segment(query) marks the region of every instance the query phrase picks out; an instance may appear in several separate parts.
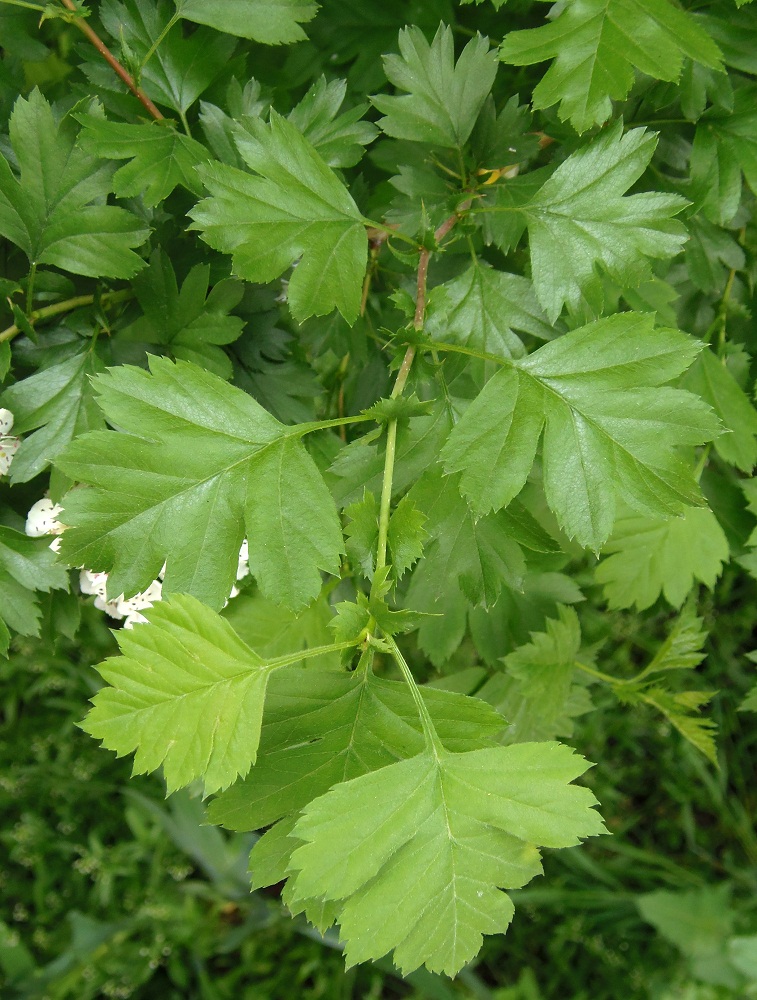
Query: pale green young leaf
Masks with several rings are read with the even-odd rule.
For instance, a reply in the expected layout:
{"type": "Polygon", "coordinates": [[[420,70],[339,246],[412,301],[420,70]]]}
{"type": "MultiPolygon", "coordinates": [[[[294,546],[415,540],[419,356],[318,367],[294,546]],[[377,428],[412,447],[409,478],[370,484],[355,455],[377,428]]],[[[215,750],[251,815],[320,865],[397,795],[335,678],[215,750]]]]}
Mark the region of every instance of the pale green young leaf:
{"type": "Polygon", "coordinates": [[[643,676],[675,670],[694,669],[705,659],[703,648],[708,636],[704,628],[704,620],[696,615],[692,606],[687,605],[674,622],[665,640],[643,672],[643,676]]]}
{"type": "MultiPolygon", "coordinates": [[[[326,792],[332,786],[422,752],[424,741],[417,709],[406,683],[376,677],[370,669],[343,673],[291,668],[273,675],[269,687],[257,764],[249,776],[216,798],[209,806],[209,819],[235,830],[257,830],[303,808],[314,798],[326,792]]],[[[431,688],[422,688],[422,696],[444,746],[460,752],[489,746],[506,725],[501,716],[482,700],[431,688]]]]}
{"type": "Polygon", "coordinates": [[[584,299],[599,313],[602,300],[601,271],[623,288],[634,287],[651,274],[650,259],[667,259],[678,253],[686,239],[686,228],[672,218],[687,205],[682,197],[657,191],[625,194],[647,168],[657,143],[657,135],[640,128],[623,133],[620,122],[568,157],[521,209],[527,219],[533,279],[536,294],[550,320],[554,321],[565,304],[576,310],[584,299]]]}
{"type": "Polygon", "coordinates": [[[691,469],[675,452],[675,446],[701,444],[720,433],[720,424],[710,408],[693,394],[663,386],[690,365],[701,346],[694,339],[674,330],[655,329],[652,315],[625,313],[584,326],[548,343],[524,359],[505,363],[465,412],[441,452],[448,473],[462,472],[461,488],[477,516],[505,507],[521,490],[529,474],[543,433],[542,461],[546,498],[562,529],[581,544],[599,550],[612,531],[618,494],[638,512],[653,516],[682,513],[686,507],[703,502],[691,469]]]}
{"type": "Polygon", "coordinates": [[[288,119],[303,135],[330,167],[343,168],[354,166],[362,158],[366,146],[373,142],[378,134],[376,126],[362,119],[368,105],[361,105],[339,114],[345,99],[347,88],[346,80],[328,80],[322,75],[310,88],[302,99],[288,115],[288,119]]]}
{"type": "Polygon", "coordinates": [[[643,695],[644,702],[658,710],[681,735],[713,764],[718,767],[717,750],[715,739],[717,728],[716,723],[710,719],[696,714],[711,701],[714,691],[690,691],[674,692],[661,688],[648,688],[643,695]]]}
{"type": "Polygon", "coordinates": [[[185,19],[207,25],[222,32],[271,45],[289,44],[304,40],[306,36],[301,25],[312,20],[318,9],[318,4],[307,0],[176,0],[177,13],[185,19]]]}
{"type": "Polygon", "coordinates": [[[188,595],[175,595],[171,600],[158,602],[146,614],[148,622],[116,633],[122,655],[106,660],[97,668],[107,685],[92,698],[93,706],[81,727],[120,756],[135,752],[134,773],[152,772],[162,765],[168,793],[202,778],[206,794],[217,792],[247,773],[256,759],[267,684],[277,661],[267,662],[240,640],[229,624],[215,612],[188,595]]]}
{"type": "Polygon", "coordinates": [[[517,329],[544,340],[552,339],[553,331],[537,302],[532,284],[524,277],[495,270],[478,261],[455,279],[434,289],[433,299],[424,328],[424,334],[431,340],[463,345],[480,351],[506,357],[521,357],[524,353],[524,347],[519,337],[513,331],[517,329]]]}
{"type": "MultiPolygon", "coordinates": [[[[183,115],[226,68],[236,45],[234,37],[202,27],[185,36],[181,24],[175,24],[164,37],[140,72],[140,85],[154,101],[183,115]]],[[[104,0],[97,9],[100,19],[112,38],[121,43],[125,61],[140,63],[171,20],[174,10],[170,0],[104,0]]]]}
{"type": "Polygon", "coordinates": [[[306,807],[292,834],[304,842],[291,856],[297,897],[342,901],[338,918],[348,966],[393,952],[393,960],[405,975],[420,966],[453,976],[479,951],[483,934],[505,932],[513,913],[512,903],[502,889],[520,887],[542,871],[537,847],[565,847],[605,831],[590,791],[570,784],[588,765],[569,748],[551,742],[476,750],[463,754],[426,752],[338,786],[306,807]]]}
{"type": "Polygon", "coordinates": [[[288,285],[288,300],[294,318],[299,322],[313,315],[324,315],[336,307],[349,322],[354,322],[359,312],[362,283],[367,261],[367,238],[362,217],[347,189],[293,124],[272,111],[269,125],[251,118],[243,141],[238,139],[240,151],[253,174],[220,163],[198,168],[211,195],[192,209],[193,227],[212,248],[232,255],[234,272],[245,279],[264,283],[272,281],[298,261],[288,285]]]}
{"type": "Polygon", "coordinates": [[[683,386],[702,397],[715,411],[728,432],[717,438],[714,443],[715,449],[722,458],[743,472],[750,473],[757,460],[757,411],[734,378],[726,364],[709,348],[702,351],[683,380],[683,386]]]}
{"type": "Polygon", "coordinates": [[[19,166],[19,177],[15,175],[6,159],[0,153],[0,234],[21,249],[32,263],[52,265],[77,274],[127,278],[136,273],[144,263],[133,249],[143,243],[149,233],[143,223],[128,211],[103,203],[111,189],[111,169],[77,147],[77,132],[70,117],[57,122],[46,99],[35,89],[27,99],[18,97],[10,119],[10,140],[19,166]]]}
{"type": "Polygon", "coordinates": [[[603,549],[603,558],[595,572],[595,579],[604,587],[604,596],[612,609],[635,606],[639,611],[648,608],[662,595],[669,604],[679,608],[697,580],[712,590],[729,556],[729,546],[723,531],[711,509],[687,507],[678,517],[625,517],[618,519],[610,539],[603,549]]]}
{"type": "Polygon", "coordinates": [[[495,674],[479,692],[478,696],[493,704],[509,723],[506,733],[507,743],[518,743],[562,737],[571,739],[574,728],[574,719],[590,710],[592,705],[587,689],[573,681],[577,673],[575,665],[581,646],[581,633],[578,618],[574,609],[558,605],[558,617],[547,620],[544,632],[531,632],[531,641],[504,657],[505,674],[495,674]]]}
{"type": "Polygon", "coordinates": [[[95,400],[90,378],[105,369],[91,342],[81,342],[72,349],[70,345],[50,349],[48,355],[53,363],[7,388],[0,396],[0,406],[9,408],[15,416],[14,431],[23,437],[8,474],[10,481],[17,483],[28,482],[45,469],[76,436],[87,431],[102,428],[105,422],[95,400]]]}
{"type": "Polygon", "coordinates": [[[297,611],[321,592],[321,571],[339,574],[342,537],[335,505],[313,460],[300,442],[301,430],[281,424],[247,394],[192,364],[150,357],[150,372],[128,366],[111,369],[94,381],[105,418],[123,433],[93,432],[76,438],[57,463],[67,475],[90,488],[72,490],[65,499],[63,521],[70,526],[62,538],[62,552],[71,564],[109,572],[109,593],[130,595],[145,589],[167,562],[164,589],[189,593],[220,609],[234,584],[241,540],[249,538],[249,566],[266,596],[297,611]]]}
{"type": "Polygon", "coordinates": [[[540,27],[511,32],[505,39],[500,50],[502,61],[519,66],[555,60],[534,90],[533,103],[536,109],[545,109],[559,103],[560,118],[571,122],[579,133],[606,121],[612,113],[612,100],[625,100],[633,84],[635,69],[657,80],[674,81],[679,78],[685,56],[714,69],[722,69],[720,49],[692,16],[667,0],[569,0],[554,20],[540,27]]]}
{"type": "Polygon", "coordinates": [[[160,204],[179,184],[197,196],[202,193],[202,186],[194,167],[212,158],[202,144],[162,123],[136,124],[109,121],[100,115],[75,115],[83,128],[79,138],[79,146],[86,152],[105,159],[129,161],[117,169],[112,179],[113,190],[119,197],[128,198],[141,196],[146,206],[151,207],[160,204]]]}
{"type": "Polygon", "coordinates": [[[0,656],[7,656],[11,629],[23,635],[39,635],[41,615],[38,592],[47,593],[55,589],[68,589],[68,579],[64,568],[56,562],[54,554],[49,547],[49,540],[42,538],[29,538],[23,533],[0,524],[0,656]]]}
{"type": "Polygon", "coordinates": [[[144,315],[121,331],[122,337],[147,343],[165,345],[175,358],[193,362],[224,379],[231,379],[232,373],[231,360],[221,347],[238,339],[244,325],[243,319],[228,314],[242,299],[243,283],[230,280],[218,282],[208,295],[210,267],[199,263],[193,267],[179,289],[171,260],[160,249],[151,255],[150,264],[133,282],[133,287],[144,315]]]}
{"type": "Polygon", "coordinates": [[[667,638],[647,667],[630,682],[616,684],[615,694],[623,702],[629,704],[646,704],[661,713],[679,733],[717,767],[716,724],[710,719],[699,715],[700,710],[712,700],[714,691],[678,690],[667,687],[669,680],[667,676],[671,671],[694,670],[704,659],[703,647],[707,638],[702,619],[695,615],[693,604],[689,604],[673,624],[667,638]]]}
{"type": "Polygon", "coordinates": [[[497,55],[489,49],[488,40],[478,35],[469,41],[455,63],[453,35],[450,27],[440,24],[433,41],[429,44],[422,30],[416,26],[404,28],[399,33],[400,54],[384,55],[384,71],[390,82],[404,94],[397,96],[378,95],[371,98],[374,105],[385,116],[377,123],[385,133],[393,137],[445,147],[461,148],[470,135],[478,115],[492,87],[497,70],[497,55]]]}

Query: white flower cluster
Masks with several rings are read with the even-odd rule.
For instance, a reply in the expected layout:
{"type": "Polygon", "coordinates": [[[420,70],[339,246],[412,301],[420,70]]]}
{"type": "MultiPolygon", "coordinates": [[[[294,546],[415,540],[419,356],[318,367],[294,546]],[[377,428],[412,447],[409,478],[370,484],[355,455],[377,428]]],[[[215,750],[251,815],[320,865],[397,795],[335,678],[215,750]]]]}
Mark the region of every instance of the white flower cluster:
{"type": "MultiPolygon", "coordinates": [[[[35,538],[51,535],[60,536],[65,526],[58,521],[58,517],[62,512],[62,507],[45,496],[33,505],[28,513],[25,526],[25,532],[27,536],[35,538]]],[[[57,552],[60,545],[60,538],[56,536],[50,546],[53,551],[57,552]]]]}
{"type": "Polygon", "coordinates": [[[6,475],[10,468],[13,458],[19,447],[21,442],[19,438],[10,434],[14,421],[14,417],[11,411],[5,408],[0,408],[0,476],[6,475]]]}
{"type": "MultiPolygon", "coordinates": [[[[95,595],[94,605],[114,619],[123,621],[123,628],[131,628],[134,624],[147,622],[143,612],[162,599],[162,587],[166,567],[165,563],[156,580],[152,582],[146,590],[126,599],[123,594],[117,598],[108,600],[106,594],[108,574],[104,572],[95,572],[85,569],[81,570],[79,582],[81,593],[95,595]]],[[[248,544],[245,538],[240,549],[236,578],[238,583],[249,575],[248,544]]],[[[235,585],[230,592],[230,599],[238,595],[239,590],[235,585]]]]}
{"type": "MultiPolygon", "coordinates": [[[[162,599],[163,578],[166,570],[165,563],[158,576],[145,590],[127,599],[123,595],[109,600],[106,595],[108,574],[84,569],[80,571],[79,585],[82,593],[95,596],[94,605],[115,620],[122,620],[125,628],[131,628],[134,624],[146,622],[143,612],[162,599]]],[[[46,497],[35,503],[28,513],[25,528],[26,534],[31,537],[56,536],[49,547],[58,552],[60,541],[59,535],[66,529],[57,518],[62,512],[62,507],[46,497]]],[[[236,581],[239,582],[249,575],[248,544],[246,538],[242,543],[239,554],[236,581]]],[[[235,586],[231,589],[230,598],[237,596],[240,590],[235,586]]]]}

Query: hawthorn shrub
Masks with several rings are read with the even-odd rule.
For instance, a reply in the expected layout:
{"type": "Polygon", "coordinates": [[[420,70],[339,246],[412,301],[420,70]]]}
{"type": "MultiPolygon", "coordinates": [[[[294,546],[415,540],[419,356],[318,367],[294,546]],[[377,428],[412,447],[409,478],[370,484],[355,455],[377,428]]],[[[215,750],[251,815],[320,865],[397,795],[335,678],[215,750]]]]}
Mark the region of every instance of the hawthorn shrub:
{"type": "MultiPolygon", "coordinates": [[[[39,4],[2,1],[0,103],[8,127],[0,142],[0,212],[7,324],[0,334],[0,652],[13,656],[15,636],[76,636],[81,601],[91,601],[113,621],[120,652],[98,665],[104,683],[81,727],[119,756],[133,753],[135,774],[161,770],[167,791],[200,787],[213,824],[258,836],[249,858],[252,889],[281,885],[284,904],[323,932],[336,924],[348,966],[390,956],[398,970],[457,974],[514,916],[510,895],[542,872],[540,849],[567,848],[606,832],[584,758],[594,713],[650,713],[678,753],[691,745],[714,782],[724,758],[709,705],[718,692],[698,678],[709,627],[717,626],[720,574],[734,587],[757,569],[756,417],[752,377],[757,117],[757,10],[743,1],[603,0],[383,3],[234,0],[111,0],[39,4]],[[618,670],[617,610],[634,636],[635,652],[618,670]]],[[[746,990],[757,978],[757,937],[730,934],[721,963],[701,978],[720,987],[746,990]]],[[[660,891],[639,901],[640,914],[686,952],[677,922],[710,902],[660,891]]],[[[747,711],[757,708],[746,665],[725,696],[747,711]]],[[[610,828],[625,824],[622,785],[602,812],[610,828]]]]}

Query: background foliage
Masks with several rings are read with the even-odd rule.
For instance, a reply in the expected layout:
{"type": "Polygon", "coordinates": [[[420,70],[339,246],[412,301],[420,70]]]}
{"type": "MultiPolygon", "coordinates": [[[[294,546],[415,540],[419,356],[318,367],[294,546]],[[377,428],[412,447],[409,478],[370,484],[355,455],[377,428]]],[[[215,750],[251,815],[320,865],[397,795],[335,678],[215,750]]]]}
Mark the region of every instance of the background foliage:
{"type": "Polygon", "coordinates": [[[757,996],[757,863],[753,750],[757,420],[753,400],[757,83],[757,11],[746,1],[603,0],[383,3],[236,0],[27,4],[0,2],[0,380],[0,649],[2,660],[2,896],[0,968],[9,997],[248,997],[717,998],[757,996]],[[486,917],[459,919],[451,946],[446,915],[427,927],[413,908],[471,900],[432,865],[448,848],[418,790],[437,750],[450,769],[497,762],[488,797],[520,779],[505,762],[545,769],[531,784],[533,816],[487,813],[485,837],[470,835],[483,807],[470,793],[448,801],[486,917]],[[571,786],[567,749],[552,780],[544,742],[558,738],[597,765],[571,786]],[[544,844],[544,878],[509,892],[517,912],[506,937],[476,935],[505,928],[510,915],[498,886],[520,886],[538,871],[534,844],[544,844]],[[387,837],[374,834],[377,801],[392,813],[395,798],[414,807],[387,837]],[[539,798],[560,806],[561,822],[537,820],[539,798]],[[409,912],[397,909],[396,883],[414,883],[409,912]],[[600,830],[589,788],[611,835],[567,847],[600,830]],[[84,728],[135,765],[104,752],[79,726],[94,696],[84,728]],[[351,846],[361,863],[335,870],[351,846]]]}

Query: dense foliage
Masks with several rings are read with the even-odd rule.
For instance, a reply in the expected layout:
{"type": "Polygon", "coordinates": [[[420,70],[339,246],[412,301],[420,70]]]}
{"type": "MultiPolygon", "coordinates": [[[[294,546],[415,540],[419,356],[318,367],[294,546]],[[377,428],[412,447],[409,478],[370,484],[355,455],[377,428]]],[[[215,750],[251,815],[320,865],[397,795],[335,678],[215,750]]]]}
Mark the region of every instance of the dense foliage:
{"type": "MultiPolygon", "coordinates": [[[[97,668],[103,681],[81,727],[143,775],[159,770],[171,799],[158,805],[154,777],[127,791],[129,825],[151,866],[151,895],[166,897],[160,933],[195,954],[197,981],[153,950],[145,977],[128,978],[128,959],[88,985],[86,996],[141,988],[157,969],[171,988],[224,997],[240,985],[218,953],[237,954],[242,977],[250,932],[279,921],[279,895],[302,931],[310,923],[354,965],[376,960],[423,995],[460,996],[430,972],[489,995],[470,967],[515,936],[523,974],[509,997],[585,994],[534,969],[516,932],[497,944],[521,900],[538,930],[536,944],[557,966],[549,907],[571,895],[634,929],[649,924],[687,957],[684,974],[637,976],[624,995],[713,997],[757,995],[754,800],[746,759],[757,696],[748,655],[757,569],[757,412],[752,404],[757,171],[757,9],[737,0],[681,5],[669,0],[500,0],[309,4],[294,0],[111,0],[41,4],[0,2],[0,226],[4,325],[0,338],[0,653],[9,659],[5,723],[20,745],[36,708],[20,680],[42,659],[70,688],[60,761],[109,760],[72,732],[97,668]],[[185,850],[210,881],[188,894],[167,884],[160,855],[185,850]],[[635,826],[648,821],[649,798],[664,817],[671,857],[635,826]],[[697,829],[714,803],[721,840],[697,829]],[[239,926],[228,936],[217,917],[230,900],[239,926]],[[621,913],[606,899],[628,879],[621,913]],[[638,861],[638,873],[618,871],[612,857],[638,861]],[[706,807],[681,777],[709,789],[706,807]]],[[[132,895],[120,916],[107,889],[81,905],[105,908],[101,922],[47,892],[37,871],[35,909],[70,913],[72,944],[56,961],[36,963],[63,945],[55,934],[26,943],[4,923],[0,963],[19,995],[83,996],[78,964],[119,936],[138,952],[151,904],[132,895]]],[[[383,996],[383,979],[366,969],[358,987],[383,996]]],[[[27,794],[21,777],[8,778],[11,803],[27,794]]],[[[89,797],[84,780],[68,796],[89,797]]]]}

